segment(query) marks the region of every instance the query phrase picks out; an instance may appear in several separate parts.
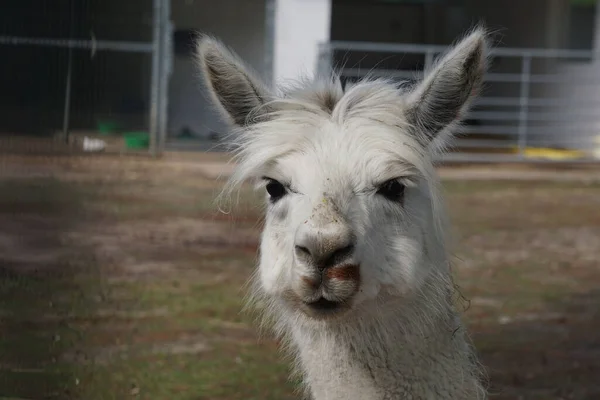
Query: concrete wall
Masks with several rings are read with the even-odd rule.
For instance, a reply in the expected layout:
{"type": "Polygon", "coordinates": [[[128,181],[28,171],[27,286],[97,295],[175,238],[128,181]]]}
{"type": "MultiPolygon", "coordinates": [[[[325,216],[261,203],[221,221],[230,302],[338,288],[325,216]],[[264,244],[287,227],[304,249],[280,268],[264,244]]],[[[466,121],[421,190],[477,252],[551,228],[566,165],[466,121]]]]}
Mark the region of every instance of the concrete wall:
{"type": "MultiPolygon", "coordinates": [[[[266,34],[265,23],[266,13],[265,0],[216,0],[212,1],[198,0],[172,0],[172,19],[176,30],[191,29],[216,36],[235,51],[253,68],[260,74],[265,74],[265,52],[266,34]]],[[[177,135],[185,126],[199,136],[207,136],[212,132],[223,133],[227,127],[211,105],[199,82],[198,72],[190,55],[175,56],[169,91],[169,136],[177,135]]]]}

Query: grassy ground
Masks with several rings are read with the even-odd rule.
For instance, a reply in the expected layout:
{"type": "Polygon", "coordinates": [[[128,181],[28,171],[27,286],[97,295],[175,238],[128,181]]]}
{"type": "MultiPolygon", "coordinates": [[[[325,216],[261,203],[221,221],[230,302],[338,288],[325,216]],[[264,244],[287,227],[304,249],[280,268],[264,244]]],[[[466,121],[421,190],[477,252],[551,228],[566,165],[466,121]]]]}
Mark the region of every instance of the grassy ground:
{"type": "MultiPolygon", "coordinates": [[[[253,270],[260,213],[258,198],[247,189],[232,212],[226,204],[221,214],[212,203],[221,183],[203,178],[192,165],[126,159],[54,159],[30,158],[2,162],[0,170],[0,399],[124,399],[128,398],[181,400],[294,399],[294,384],[287,381],[288,369],[270,338],[259,337],[250,317],[241,313],[245,282],[253,270]]],[[[600,289],[600,184],[573,181],[451,181],[444,183],[456,231],[455,275],[469,306],[464,314],[490,377],[494,399],[600,399],[600,289]]]]}

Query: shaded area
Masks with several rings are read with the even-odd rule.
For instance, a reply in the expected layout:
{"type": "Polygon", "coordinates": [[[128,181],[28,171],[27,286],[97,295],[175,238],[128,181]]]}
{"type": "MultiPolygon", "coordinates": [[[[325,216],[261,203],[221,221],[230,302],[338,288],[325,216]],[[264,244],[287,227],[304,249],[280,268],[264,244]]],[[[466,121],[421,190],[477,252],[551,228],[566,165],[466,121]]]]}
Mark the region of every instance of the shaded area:
{"type": "Polygon", "coordinates": [[[83,247],[73,248],[64,239],[64,234],[83,222],[77,188],[52,177],[28,179],[3,179],[0,184],[0,300],[0,396],[27,398],[67,399],[76,398],[74,388],[77,382],[77,372],[71,365],[61,362],[61,356],[83,340],[84,331],[71,325],[64,317],[77,309],[94,308],[90,298],[97,292],[98,282],[94,279],[80,280],[82,273],[86,273],[93,277],[96,272],[92,254],[83,247]]]}

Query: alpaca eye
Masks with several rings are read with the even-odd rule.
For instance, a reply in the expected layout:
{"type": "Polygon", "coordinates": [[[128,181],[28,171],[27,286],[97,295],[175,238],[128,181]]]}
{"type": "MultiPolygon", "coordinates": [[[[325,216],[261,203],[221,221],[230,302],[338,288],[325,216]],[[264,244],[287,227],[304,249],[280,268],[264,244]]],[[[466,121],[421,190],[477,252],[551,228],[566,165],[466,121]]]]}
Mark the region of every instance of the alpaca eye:
{"type": "Polygon", "coordinates": [[[287,192],[286,188],[280,183],[274,180],[269,180],[269,183],[266,185],[266,189],[270,197],[272,202],[275,202],[284,196],[287,192]]]}
{"type": "Polygon", "coordinates": [[[384,196],[388,200],[396,202],[402,202],[404,198],[405,186],[396,179],[391,179],[382,184],[377,190],[377,194],[384,196]]]}

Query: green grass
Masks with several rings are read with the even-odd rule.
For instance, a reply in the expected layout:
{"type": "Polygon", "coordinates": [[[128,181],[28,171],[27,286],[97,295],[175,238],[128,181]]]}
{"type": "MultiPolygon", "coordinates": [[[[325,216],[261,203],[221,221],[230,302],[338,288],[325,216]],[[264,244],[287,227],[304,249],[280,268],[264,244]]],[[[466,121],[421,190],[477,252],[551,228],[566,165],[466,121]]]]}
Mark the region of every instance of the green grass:
{"type": "Polygon", "coordinates": [[[2,361],[11,366],[0,373],[0,393],[28,398],[50,398],[117,399],[128,398],[133,388],[140,388],[136,397],[151,399],[286,399],[294,389],[287,382],[288,369],[271,342],[260,342],[250,324],[249,316],[241,314],[243,279],[228,277],[226,282],[213,284],[174,277],[169,281],[124,282],[112,284],[107,298],[101,305],[90,302],[96,281],[80,277],[76,282],[68,278],[44,280],[22,279],[3,284],[0,310],[9,315],[4,320],[4,327],[15,327],[1,336],[2,361]],[[124,344],[128,349],[109,359],[108,365],[73,365],[60,360],[61,354],[79,348],[84,350],[115,346],[124,344]],[[164,346],[190,335],[200,336],[208,349],[197,354],[155,355],[147,352],[154,346],[164,346]],[[98,309],[121,311],[120,317],[98,317],[98,309]],[[43,322],[48,314],[65,316],[62,321],[43,322]],[[152,316],[152,310],[167,310],[167,314],[152,316]],[[150,312],[150,316],[137,318],[145,312],[150,312]],[[122,355],[128,356],[127,360],[119,360],[122,355]],[[27,385],[33,379],[36,385],[27,385]]]}
{"type": "Polygon", "coordinates": [[[120,399],[130,397],[133,388],[141,399],[212,399],[216,398],[231,399],[290,399],[292,395],[287,380],[288,368],[279,360],[276,350],[271,346],[242,346],[217,346],[201,355],[175,355],[159,357],[144,357],[105,367],[98,367],[80,382],[82,397],[88,399],[120,399]]]}

